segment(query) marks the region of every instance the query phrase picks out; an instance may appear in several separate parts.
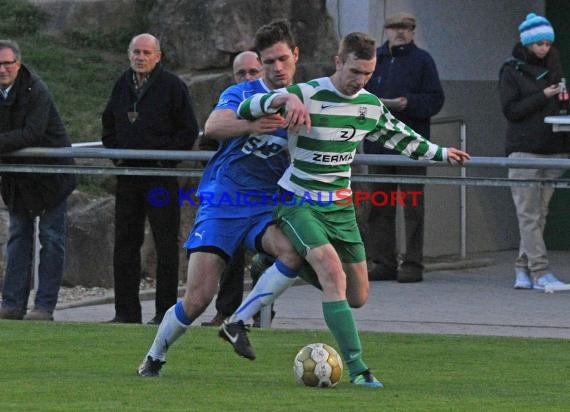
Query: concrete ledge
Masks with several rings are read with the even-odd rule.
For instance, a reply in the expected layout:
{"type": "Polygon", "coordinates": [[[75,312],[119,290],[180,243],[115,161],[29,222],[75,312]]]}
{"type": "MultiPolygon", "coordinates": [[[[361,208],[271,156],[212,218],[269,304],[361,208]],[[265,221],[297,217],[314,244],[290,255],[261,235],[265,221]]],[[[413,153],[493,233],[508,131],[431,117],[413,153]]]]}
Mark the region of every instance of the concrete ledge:
{"type": "MultiPolygon", "coordinates": [[[[490,266],[495,264],[495,260],[490,258],[480,258],[476,259],[461,259],[454,261],[436,262],[426,263],[424,271],[428,272],[452,270],[474,268],[486,266],[490,266]]],[[[68,309],[72,308],[114,303],[114,293],[111,292],[101,297],[91,298],[75,302],[64,304],[58,304],[55,309],[59,310],[68,309]]],[[[139,295],[141,301],[150,300],[155,299],[156,289],[147,289],[141,291],[139,295]]],[[[244,284],[244,291],[251,291],[251,280],[247,278],[244,284]]],[[[297,279],[293,286],[307,285],[307,283],[301,279],[297,279]]],[[[182,297],[185,292],[185,287],[179,287],[177,296],[182,297]]]]}
{"type": "Polygon", "coordinates": [[[487,266],[491,266],[496,264],[495,260],[491,258],[480,258],[476,259],[460,259],[453,261],[447,261],[426,263],[425,265],[424,272],[444,271],[448,270],[465,269],[482,267],[487,266]]]}

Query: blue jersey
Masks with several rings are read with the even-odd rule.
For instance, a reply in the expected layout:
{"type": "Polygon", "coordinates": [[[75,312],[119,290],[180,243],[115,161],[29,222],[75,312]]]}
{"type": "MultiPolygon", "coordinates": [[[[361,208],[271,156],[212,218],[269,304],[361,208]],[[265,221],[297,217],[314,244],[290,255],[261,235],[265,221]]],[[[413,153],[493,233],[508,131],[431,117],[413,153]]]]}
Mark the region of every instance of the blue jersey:
{"type": "MultiPolygon", "coordinates": [[[[272,196],[277,196],[278,187],[277,182],[289,165],[289,159],[286,151],[287,143],[287,133],[285,129],[280,129],[272,134],[238,136],[221,142],[219,149],[206,166],[198,190],[200,205],[196,222],[211,218],[228,218],[245,217],[263,213],[271,213],[276,204],[270,200],[272,196]]],[[[237,114],[240,103],[256,93],[267,93],[269,90],[261,79],[237,84],[229,87],[222,93],[214,110],[227,109],[233,110],[237,114]]]]}

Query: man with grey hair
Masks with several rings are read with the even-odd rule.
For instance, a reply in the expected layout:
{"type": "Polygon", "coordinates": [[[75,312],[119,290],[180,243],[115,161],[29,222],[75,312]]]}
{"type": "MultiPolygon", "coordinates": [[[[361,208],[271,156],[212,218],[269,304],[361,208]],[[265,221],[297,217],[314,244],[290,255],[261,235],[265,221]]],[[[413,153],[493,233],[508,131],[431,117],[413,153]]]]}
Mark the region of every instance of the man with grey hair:
{"type": "MultiPolygon", "coordinates": [[[[117,176],[115,215],[115,240],[113,261],[116,316],[111,322],[130,323],[142,323],[139,289],[141,274],[141,249],[144,239],[145,218],[148,218],[153,234],[157,258],[156,278],[155,317],[148,323],[159,324],[168,308],[175,304],[177,300],[179,256],[178,238],[180,219],[180,209],[176,200],[179,188],[176,177],[166,176],[131,176],[117,176]],[[160,190],[166,201],[157,203],[151,196],[152,190],[160,190]]],[[[103,145],[108,148],[152,150],[190,150],[200,132],[186,84],[177,76],[162,67],[160,43],[154,36],[145,33],[136,36],[131,40],[128,50],[130,66],[117,81],[102,116],[103,133],[102,138],[103,145]]],[[[130,159],[116,161],[117,166],[140,167],[174,168],[177,163],[171,161],[130,159]]]]}
{"type": "MultiPolygon", "coordinates": [[[[66,210],[66,199],[75,187],[74,175],[64,174],[21,173],[3,173],[2,178],[2,196],[9,212],[9,238],[7,246],[7,264],[2,293],[2,305],[0,309],[0,319],[52,321],[64,270],[66,210]],[[37,289],[32,312],[27,312],[32,270],[35,220],[39,216],[39,239],[41,247],[37,289]]],[[[17,42],[0,39],[0,154],[28,147],[69,147],[70,141],[57,108],[46,86],[40,78],[22,63],[21,52],[17,42]]],[[[26,163],[57,164],[73,164],[73,159],[26,158],[26,163]]],[[[22,162],[22,159],[3,158],[2,163],[22,162]]]]}

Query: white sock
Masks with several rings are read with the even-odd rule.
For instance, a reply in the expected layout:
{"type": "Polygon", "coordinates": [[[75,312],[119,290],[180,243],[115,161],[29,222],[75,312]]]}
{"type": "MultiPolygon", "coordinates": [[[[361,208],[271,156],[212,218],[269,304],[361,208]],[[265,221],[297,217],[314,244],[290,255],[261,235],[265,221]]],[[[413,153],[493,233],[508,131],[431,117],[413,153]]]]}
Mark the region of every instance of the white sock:
{"type": "Polygon", "coordinates": [[[230,318],[230,322],[236,322],[240,320],[245,322],[253,317],[264,306],[272,303],[289,287],[293,284],[296,279],[296,272],[286,266],[277,258],[274,264],[267,269],[258,280],[254,287],[239,307],[230,318]]]}
{"type": "Polygon", "coordinates": [[[167,310],[159,327],[152,345],[147,354],[149,356],[155,360],[166,361],[166,352],[175,341],[186,332],[187,329],[191,322],[185,315],[182,308],[182,301],[179,302],[167,310]],[[182,310],[182,314],[176,313],[182,310]],[[182,316],[182,320],[178,318],[182,316]]]}

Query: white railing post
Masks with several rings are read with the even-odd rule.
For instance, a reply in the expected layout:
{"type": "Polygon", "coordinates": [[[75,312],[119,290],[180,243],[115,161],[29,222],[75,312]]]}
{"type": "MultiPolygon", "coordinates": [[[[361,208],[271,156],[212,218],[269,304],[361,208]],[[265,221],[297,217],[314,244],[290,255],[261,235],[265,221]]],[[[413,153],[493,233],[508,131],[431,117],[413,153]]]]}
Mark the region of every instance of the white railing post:
{"type": "MultiPolygon", "coordinates": [[[[467,255],[467,188],[465,185],[461,185],[460,188],[460,254],[462,259],[465,259],[467,255]]],[[[467,152],[467,146],[466,123],[462,121],[460,127],[460,150],[467,152]]],[[[461,178],[467,178],[467,169],[463,167],[460,172],[461,174],[461,178]]]]}
{"type": "MultiPolygon", "coordinates": [[[[467,189],[466,185],[462,184],[460,186],[460,213],[459,217],[460,235],[460,258],[464,260],[467,256],[467,189]]],[[[459,142],[459,148],[463,151],[467,151],[467,146],[466,123],[461,117],[450,117],[446,118],[432,119],[431,125],[438,124],[443,125],[448,124],[459,123],[460,127],[459,142]]],[[[460,171],[461,180],[467,178],[467,171],[465,167],[462,167],[460,171]]]]}
{"type": "Polygon", "coordinates": [[[263,328],[270,328],[271,326],[271,314],[272,306],[270,305],[266,305],[261,308],[260,313],[260,327],[263,328]]]}

